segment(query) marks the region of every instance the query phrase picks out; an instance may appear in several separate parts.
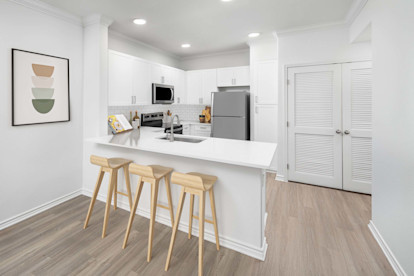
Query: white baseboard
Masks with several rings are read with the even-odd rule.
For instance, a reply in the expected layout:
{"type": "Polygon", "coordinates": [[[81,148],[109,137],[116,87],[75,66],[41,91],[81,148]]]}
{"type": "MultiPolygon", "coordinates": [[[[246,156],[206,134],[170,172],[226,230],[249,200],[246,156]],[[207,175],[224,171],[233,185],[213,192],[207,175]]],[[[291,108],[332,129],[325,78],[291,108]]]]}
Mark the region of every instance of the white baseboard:
{"type": "Polygon", "coordinates": [[[368,226],[370,230],[377,242],[381,248],[392,267],[397,276],[407,276],[407,275],[387,244],[383,238],[374,224],[372,219],[368,225],[368,226]]]}
{"type": "Polygon", "coordinates": [[[276,174],[276,178],[275,179],[276,181],[287,182],[287,181],[284,176],[285,175],[276,174]]]}
{"type": "Polygon", "coordinates": [[[47,210],[53,207],[71,199],[82,194],[82,189],[73,192],[46,203],[34,208],[17,215],[13,217],[0,222],[0,230],[4,229],[31,217],[47,210]]]}
{"type": "MultiPolygon", "coordinates": [[[[262,247],[258,248],[244,243],[244,242],[220,235],[219,238],[220,246],[228,248],[257,259],[264,261],[266,256],[268,245],[265,237],[262,247]]],[[[156,221],[165,225],[172,227],[170,217],[162,214],[156,214],[156,221]]],[[[204,239],[210,242],[215,243],[215,236],[214,232],[209,230],[205,229],[204,234],[204,239]]],[[[149,209],[144,209],[137,207],[137,214],[146,218],[150,219],[150,213],[149,209]]],[[[130,208],[128,202],[118,201],[118,207],[125,210],[129,212],[130,208]]],[[[188,233],[188,223],[180,222],[178,229],[183,232],[188,233]]],[[[198,227],[196,227],[197,222],[196,224],[193,224],[192,235],[198,237],[199,233],[198,231],[198,227]]],[[[87,189],[83,189],[83,195],[91,197],[93,192],[87,189]]],[[[97,198],[99,201],[106,202],[106,195],[98,194],[97,198]]]]}

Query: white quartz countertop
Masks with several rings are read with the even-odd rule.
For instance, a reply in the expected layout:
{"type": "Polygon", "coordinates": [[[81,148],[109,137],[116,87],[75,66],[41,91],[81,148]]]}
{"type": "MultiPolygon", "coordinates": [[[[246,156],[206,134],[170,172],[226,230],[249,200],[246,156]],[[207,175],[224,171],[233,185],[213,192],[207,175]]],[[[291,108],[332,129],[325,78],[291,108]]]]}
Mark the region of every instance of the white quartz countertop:
{"type": "Polygon", "coordinates": [[[175,137],[188,137],[204,139],[201,143],[192,143],[176,141],[172,142],[168,140],[157,139],[165,136],[164,128],[141,127],[140,130],[136,130],[120,134],[100,137],[88,139],[88,141],[99,144],[145,151],[173,155],[236,165],[264,169],[268,169],[271,163],[277,147],[277,143],[269,143],[250,141],[192,136],[174,134],[175,137]]]}

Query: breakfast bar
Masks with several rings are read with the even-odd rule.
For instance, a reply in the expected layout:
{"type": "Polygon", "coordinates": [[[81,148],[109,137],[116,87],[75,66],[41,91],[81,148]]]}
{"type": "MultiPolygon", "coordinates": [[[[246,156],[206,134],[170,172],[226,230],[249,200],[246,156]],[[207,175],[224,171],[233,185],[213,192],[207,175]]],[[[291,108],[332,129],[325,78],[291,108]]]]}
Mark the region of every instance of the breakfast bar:
{"type": "MultiPolygon", "coordinates": [[[[217,176],[218,180],[214,188],[220,245],[261,260],[265,259],[267,246],[265,234],[266,214],[265,204],[266,180],[266,171],[269,167],[276,151],[277,144],[249,141],[179,135],[175,134],[175,141],[171,142],[160,128],[142,127],[140,129],[116,135],[112,135],[89,139],[85,146],[85,157],[84,180],[87,194],[92,194],[97,172],[95,167],[89,164],[87,159],[92,154],[106,157],[117,156],[129,159],[138,164],[146,165],[157,164],[163,166],[170,167],[179,172],[199,172],[217,176]]],[[[136,214],[150,218],[150,191],[149,187],[144,186],[136,214]]],[[[188,232],[189,216],[189,202],[185,202],[181,219],[179,230],[188,232]]],[[[157,212],[156,221],[171,227],[170,215],[168,211],[160,208],[157,212]]],[[[179,196],[179,187],[172,182],[171,187],[172,198],[175,214],[179,196]]],[[[215,243],[214,229],[213,225],[206,224],[204,239],[215,243]]],[[[118,206],[129,211],[128,198],[118,198],[118,206]]],[[[106,187],[104,184],[97,200],[106,201],[106,187]]],[[[119,191],[125,191],[123,176],[120,172],[118,184],[119,191]]],[[[164,185],[160,185],[159,202],[166,198],[166,193],[164,185]]],[[[131,176],[131,187],[134,192],[139,178],[131,176]]],[[[206,210],[206,219],[211,218],[211,208],[207,199],[206,210]]],[[[198,224],[193,224],[193,235],[198,235],[198,224]]],[[[198,213],[196,201],[194,215],[198,213]]],[[[109,218],[108,225],[112,224],[109,218]]]]}

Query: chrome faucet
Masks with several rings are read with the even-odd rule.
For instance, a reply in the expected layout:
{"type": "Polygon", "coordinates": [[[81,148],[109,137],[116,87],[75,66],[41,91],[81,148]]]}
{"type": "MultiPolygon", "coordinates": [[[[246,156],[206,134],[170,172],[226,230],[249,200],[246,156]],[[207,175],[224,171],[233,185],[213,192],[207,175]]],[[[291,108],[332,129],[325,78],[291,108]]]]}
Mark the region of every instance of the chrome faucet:
{"type": "Polygon", "coordinates": [[[180,120],[178,115],[174,115],[171,122],[170,135],[170,142],[174,142],[174,120],[176,116],[177,118],[177,124],[180,125],[180,120]]]}

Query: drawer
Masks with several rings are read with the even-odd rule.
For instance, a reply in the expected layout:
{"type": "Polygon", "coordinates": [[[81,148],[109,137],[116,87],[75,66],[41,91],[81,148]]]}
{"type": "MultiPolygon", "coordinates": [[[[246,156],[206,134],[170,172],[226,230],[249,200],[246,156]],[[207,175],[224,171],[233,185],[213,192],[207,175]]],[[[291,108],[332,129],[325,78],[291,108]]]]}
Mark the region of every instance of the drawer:
{"type": "Polygon", "coordinates": [[[195,131],[200,132],[211,132],[211,125],[194,125],[195,129],[194,127],[195,131]]]}
{"type": "Polygon", "coordinates": [[[192,135],[205,137],[209,137],[211,136],[211,132],[209,131],[197,131],[192,135]]]}

